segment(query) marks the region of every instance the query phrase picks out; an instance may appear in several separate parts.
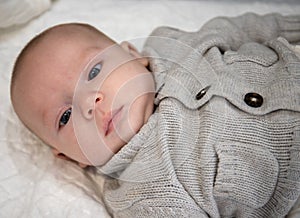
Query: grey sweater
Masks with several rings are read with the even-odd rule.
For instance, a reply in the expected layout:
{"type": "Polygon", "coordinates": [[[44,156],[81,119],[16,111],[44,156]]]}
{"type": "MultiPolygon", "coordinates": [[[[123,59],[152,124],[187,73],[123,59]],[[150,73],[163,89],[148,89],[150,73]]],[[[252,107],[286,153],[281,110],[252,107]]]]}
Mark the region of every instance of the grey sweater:
{"type": "Polygon", "coordinates": [[[300,16],[283,16],[276,14],[261,16],[253,14],[247,14],[234,18],[217,18],[210,21],[197,32],[186,32],[172,28],[162,27],[155,30],[145,44],[144,53],[149,57],[157,86],[156,111],[137,134],[105,165],[97,169],[110,176],[106,181],[104,189],[104,199],[108,209],[114,217],[231,217],[285,217],[298,198],[300,191],[300,61],[294,51],[294,45],[290,44],[300,42],[300,16]]]}

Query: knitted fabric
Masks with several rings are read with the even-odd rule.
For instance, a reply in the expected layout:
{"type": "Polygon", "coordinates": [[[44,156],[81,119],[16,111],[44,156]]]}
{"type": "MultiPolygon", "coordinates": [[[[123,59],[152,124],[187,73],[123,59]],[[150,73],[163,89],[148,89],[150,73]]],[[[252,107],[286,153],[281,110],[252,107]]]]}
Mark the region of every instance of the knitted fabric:
{"type": "Polygon", "coordinates": [[[134,137],[104,166],[99,167],[99,171],[108,175],[104,189],[104,199],[108,209],[113,217],[264,217],[284,217],[289,211],[299,197],[300,189],[300,61],[289,42],[300,42],[300,16],[283,16],[276,14],[261,16],[253,14],[246,14],[235,18],[216,18],[206,24],[197,32],[190,33],[167,27],[157,28],[145,44],[144,53],[149,57],[157,88],[156,111],[134,137]],[[263,99],[262,104],[254,108],[245,101],[246,93],[258,93],[263,99]]]}

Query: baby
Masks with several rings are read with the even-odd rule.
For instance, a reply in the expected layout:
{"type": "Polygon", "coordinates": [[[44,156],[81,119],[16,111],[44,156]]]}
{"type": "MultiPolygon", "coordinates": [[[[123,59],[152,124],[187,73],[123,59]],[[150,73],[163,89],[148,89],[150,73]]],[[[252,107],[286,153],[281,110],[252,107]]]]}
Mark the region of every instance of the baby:
{"type": "Polygon", "coordinates": [[[249,13],[235,18],[220,17],[209,21],[198,32],[188,32],[166,27],[157,28],[146,41],[142,56],[128,41],[119,44],[89,25],[75,23],[58,25],[47,30],[33,39],[21,52],[15,64],[11,85],[12,104],[21,121],[34,133],[51,146],[55,154],[78,162],[80,166],[92,165],[108,176],[104,190],[104,200],[111,215],[115,217],[285,217],[300,196],[300,119],[299,84],[300,61],[293,44],[300,43],[300,16],[282,16],[278,14],[258,15],[249,13]]]}
{"type": "Polygon", "coordinates": [[[26,46],[16,62],[12,80],[11,92],[12,100],[15,110],[24,124],[44,141],[52,147],[55,154],[63,154],[76,161],[82,166],[89,165],[102,165],[128,141],[145,123],[153,112],[154,90],[154,83],[152,75],[147,69],[148,62],[146,58],[141,58],[138,52],[128,43],[117,44],[102,33],[92,27],[85,24],[66,24],[51,28],[38,36],[26,46]],[[84,129],[85,140],[94,139],[94,142],[88,141],[88,147],[83,152],[77,141],[79,133],[76,138],[71,114],[78,112],[77,120],[84,129]],[[95,120],[103,143],[99,143],[92,130],[95,120]],[[76,85],[78,98],[73,100],[76,85]],[[80,86],[80,75],[85,87],[80,86]],[[135,83],[142,83],[144,86],[139,86],[135,83]]]}

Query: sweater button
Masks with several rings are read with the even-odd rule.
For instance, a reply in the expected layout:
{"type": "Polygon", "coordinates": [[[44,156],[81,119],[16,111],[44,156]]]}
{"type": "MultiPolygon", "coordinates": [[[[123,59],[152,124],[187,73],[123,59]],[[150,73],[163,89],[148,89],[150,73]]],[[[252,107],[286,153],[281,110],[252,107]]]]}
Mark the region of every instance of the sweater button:
{"type": "Polygon", "coordinates": [[[244,98],[245,103],[249,106],[252,107],[257,108],[262,106],[263,102],[263,97],[260,95],[256,93],[247,93],[244,98]]]}
{"type": "Polygon", "coordinates": [[[198,100],[199,100],[206,94],[207,90],[211,87],[209,86],[208,86],[204,88],[196,95],[195,99],[198,100]]]}

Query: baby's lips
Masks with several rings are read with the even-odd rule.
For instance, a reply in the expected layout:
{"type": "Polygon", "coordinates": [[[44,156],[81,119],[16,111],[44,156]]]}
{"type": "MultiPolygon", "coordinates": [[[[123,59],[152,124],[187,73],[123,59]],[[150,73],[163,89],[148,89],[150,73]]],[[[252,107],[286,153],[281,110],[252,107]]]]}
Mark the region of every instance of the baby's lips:
{"type": "Polygon", "coordinates": [[[103,121],[103,127],[102,129],[105,134],[103,135],[107,136],[110,132],[112,132],[118,122],[118,119],[123,108],[123,106],[119,108],[111,111],[104,116],[103,121]]]}

